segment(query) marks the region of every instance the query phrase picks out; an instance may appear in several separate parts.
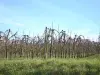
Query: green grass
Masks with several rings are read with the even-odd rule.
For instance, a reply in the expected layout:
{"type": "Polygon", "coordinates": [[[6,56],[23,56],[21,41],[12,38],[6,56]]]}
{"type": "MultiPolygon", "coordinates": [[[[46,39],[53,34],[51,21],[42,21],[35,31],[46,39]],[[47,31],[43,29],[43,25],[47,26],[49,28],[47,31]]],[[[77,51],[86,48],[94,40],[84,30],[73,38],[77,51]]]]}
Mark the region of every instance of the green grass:
{"type": "Polygon", "coordinates": [[[4,60],[6,59],[0,60],[0,75],[100,75],[100,55],[94,55],[96,56],[87,57],[89,58],[73,59],[69,58],[65,59],[57,59],[59,58],[55,59],[54,58],[50,59],[41,59],[37,58],[36,60],[36,58],[32,59],[20,59],[4,60]]]}

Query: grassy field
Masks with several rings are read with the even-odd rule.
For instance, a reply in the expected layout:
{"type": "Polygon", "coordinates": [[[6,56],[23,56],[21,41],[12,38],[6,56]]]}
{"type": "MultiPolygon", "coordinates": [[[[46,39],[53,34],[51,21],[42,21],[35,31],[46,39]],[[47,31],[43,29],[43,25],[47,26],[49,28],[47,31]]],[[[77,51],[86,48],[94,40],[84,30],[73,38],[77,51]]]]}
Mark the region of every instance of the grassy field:
{"type": "Polygon", "coordinates": [[[1,58],[0,63],[0,75],[100,75],[100,55],[94,55],[96,56],[87,57],[89,58],[73,59],[69,58],[65,59],[52,59],[54,58],[50,59],[41,59],[37,58],[31,59],[20,59],[4,60],[4,59],[2,60],[1,58]]]}

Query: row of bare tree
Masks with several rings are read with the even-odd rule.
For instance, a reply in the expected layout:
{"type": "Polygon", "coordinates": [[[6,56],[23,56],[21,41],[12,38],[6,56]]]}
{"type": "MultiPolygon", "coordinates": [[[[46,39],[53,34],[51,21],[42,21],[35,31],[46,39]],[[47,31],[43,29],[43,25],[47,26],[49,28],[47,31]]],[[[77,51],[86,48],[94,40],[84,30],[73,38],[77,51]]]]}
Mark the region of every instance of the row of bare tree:
{"type": "Polygon", "coordinates": [[[73,39],[71,36],[67,35],[65,31],[61,30],[63,31],[60,32],[54,29],[48,28],[46,26],[43,36],[37,36],[31,37],[28,35],[22,35],[22,37],[19,37],[17,33],[17,32],[13,34],[11,30],[9,29],[4,32],[0,31],[0,58],[11,58],[22,57],[33,58],[37,57],[44,58],[68,58],[66,57],[75,58],[80,58],[90,56],[96,54],[100,54],[100,43],[98,42],[90,41],[89,39],[85,39],[84,36],[80,35],[75,35],[75,36],[73,39]]]}

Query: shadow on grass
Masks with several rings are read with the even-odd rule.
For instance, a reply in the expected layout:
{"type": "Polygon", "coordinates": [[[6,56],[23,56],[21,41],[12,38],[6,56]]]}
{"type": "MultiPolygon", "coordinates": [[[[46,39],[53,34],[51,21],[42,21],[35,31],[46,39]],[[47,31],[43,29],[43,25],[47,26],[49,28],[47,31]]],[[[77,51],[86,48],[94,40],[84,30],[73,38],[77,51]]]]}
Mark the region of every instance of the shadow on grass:
{"type": "Polygon", "coordinates": [[[4,68],[3,68],[1,69],[0,70],[0,74],[3,75],[12,75],[8,69],[4,68]]]}

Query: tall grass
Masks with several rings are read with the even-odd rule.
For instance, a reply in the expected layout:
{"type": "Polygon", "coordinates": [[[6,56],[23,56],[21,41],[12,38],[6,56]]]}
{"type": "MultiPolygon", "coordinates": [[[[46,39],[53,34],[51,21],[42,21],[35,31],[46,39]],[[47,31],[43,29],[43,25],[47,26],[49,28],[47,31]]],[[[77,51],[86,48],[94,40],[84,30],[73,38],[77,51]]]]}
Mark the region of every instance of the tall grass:
{"type": "Polygon", "coordinates": [[[41,59],[37,58],[31,59],[20,59],[4,60],[0,60],[0,75],[100,75],[100,61],[99,57],[100,59],[99,55],[97,58],[96,56],[93,60],[90,56],[90,58],[83,58],[79,59],[81,58],[77,59],[73,58],[61,59],[58,58],[54,59],[56,58],[48,59],[41,59]]]}

